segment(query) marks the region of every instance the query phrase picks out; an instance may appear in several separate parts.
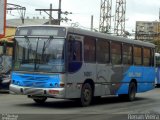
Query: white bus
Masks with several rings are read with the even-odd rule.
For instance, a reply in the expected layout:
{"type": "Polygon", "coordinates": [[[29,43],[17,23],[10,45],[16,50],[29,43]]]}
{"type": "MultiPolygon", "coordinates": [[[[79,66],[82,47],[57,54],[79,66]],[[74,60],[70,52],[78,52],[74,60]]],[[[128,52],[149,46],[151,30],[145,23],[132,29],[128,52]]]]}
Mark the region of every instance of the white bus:
{"type": "Polygon", "coordinates": [[[11,93],[26,95],[31,98],[37,103],[41,103],[45,102],[47,98],[79,99],[82,106],[86,106],[90,105],[94,97],[98,97],[110,95],[115,95],[126,98],[132,102],[135,98],[136,93],[148,91],[154,88],[155,71],[154,66],[154,53],[155,45],[150,43],[118,37],[96,32],[93,32],[77,28],[57,26],[28,26],[18,27],[16,33],[15,37],[13,63],[13,67],[11,77],[11,82],[10,89],[11,93]]]}

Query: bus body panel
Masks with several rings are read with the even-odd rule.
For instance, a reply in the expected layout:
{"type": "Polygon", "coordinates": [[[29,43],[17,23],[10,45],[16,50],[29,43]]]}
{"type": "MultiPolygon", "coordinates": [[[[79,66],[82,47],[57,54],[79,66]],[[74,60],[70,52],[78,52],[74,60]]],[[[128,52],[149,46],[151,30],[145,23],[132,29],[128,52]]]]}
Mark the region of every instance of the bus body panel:
{"type": "Polygon", "coordinates": [[[11,84],[10,87],[10,93],[13,94],[25,95],[40,96],[44,96],[52,98],[66,98],[65,95],[65,93],[64,88],[40,88],[26,87],[22,87],[18,85],[11,84]]]}
{"type": "Polygon", "coordinates": [[[136,66],[133,66],[126,68],[126,72],[124,72],[124,79],[122,81],[121,86],[117,92],[117,94],[127,94],[128,92],[129,82],[130,84],[131,80],[136,80],[137,82],[137,93],[142,92],[144,92],[150,90],[154,88],[155,72],[155,68],[153,67],[144,67],[136,66]]]}
{"type": "Polygon", "coordinates": [[[97,62],[97,72],[96,74],[97,78],[96,76],[98,86],[96,87],[100,88],[96,90],[95,88],[95,93],[98,93],[95,95],[99,96],[104,95],[110,95],[112,91],[111,90],[111,84],[112,76],[114,73],[112,69],[112,66],[108,64],[98,64],[97,62]]]}
{"type": "Polygon", "coordinates": [[[65,82],[66,80],[66,76],[63,74],[57,73],[59,74],[52,74],[36,73],[32,73],[16,72],[12,72],[12,84],[10,85],[10,89],[13,93],[29,95],[38,95],[54,97],[57,96],[57,97],[61,96],[61,97],[65,98],[65,93],[64,88],[60,88],[60,84],[65,82]]]}
{"type": "Polygon", "coordinates": [[[160,85],[160,67],[158,66],[156,66],[156,71],[155,69],[156,72],[155,83],[157,86],[158,88],[160,85]]]}
{"type": "Polygon", "coordinates": [[[24,73],[12,72],[12,84],[18,85],[23,87],[27,87],[42,88],[54,88],[59,87],[59,86],[61,79],[60,74],[47,75],[43,74],[35,74],[31,73],[27,74],[29,73],[24,73]]]}
{"type": "Polygon", "coordinates": [[[156,57],[155,61],[156,65],[156,71],[155,69],[156,72],[155,83],[158,88],[160,85],[160,53],[155,53],[155,59],[156,57]]]}
{"type": "MultiPolygon", "coordinates": [[[[78,98],[80,97],[81,89],[82,86],[85,81],[86,80],[90,79],[94,81],[95,85],[94,97],[95,96],[114,95],[123,94],[127,94],[128,92],[129,84],[133,78],[137,81],[137,92],[144,92],[150,90],[154,88],[154,68],[144,67],[138,67],[134,66],[128,67],[127,71],[123,73],[124,77],[120,78],[123,75],[117,74],[117,70],[121,69],[121,67],[116,69],[115,67],[113,70],[111,66],[110,66],[87,64],[87,63],[83,65],[82,65],[81,69],[74,73],[70,73],[66,75],[56,74],[51,75],[45,74],[33,74],[14,72],[12,74],[12,82],[13,86],[11,87],[14,92],[14,89],[17,93],[21,94],[25,94],[44,95],[39,93],[42,93],[37,91],[39,90],[40,91],[56,89],[58,90],[60,82],[64,81],[65,82],[66,80],[66,87],[63,89],[64,91],[62,96],[61,92],[61,96],[64,98],[78,98]],[[27,88],[32,88],[33,91],[27,92],[27,88]],[[17,86],[21,87],[17,90],[16,91],[13,87],[19,87],[17,86]],[[19,89],[22,89],[23,87],[23,92],[19,89]],[[97,69],[97,74],[96,71],[96,67],[97,69]],[[33,89],[35,88],[36,92],[33,89]],[[142,76],[143,73],[143,78],[142,76]]],[[[57,97],[55,96],[49,96],[52,97],[57,97]]]]}

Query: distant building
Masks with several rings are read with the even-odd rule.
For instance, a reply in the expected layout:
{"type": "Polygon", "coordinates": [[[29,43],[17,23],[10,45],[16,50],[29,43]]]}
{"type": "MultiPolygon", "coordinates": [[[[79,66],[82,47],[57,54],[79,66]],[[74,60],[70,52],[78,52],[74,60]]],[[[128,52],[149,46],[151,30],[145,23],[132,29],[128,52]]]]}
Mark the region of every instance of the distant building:
{"type": "MultiPolygon", "coordinates": [[[[31,20],[28,16],[24,21],[24,24],[22,24],[22,20],[20,19],[10,19],[6,20],[6,26],[5,33],[5,37],[1,38],[0,41],[3,41],[12,42],[12,40],[15,34],[16,29],[18,26],[27,25],[38,25],[49,24],[49,19],[44,19],[46,18],[41,19],[37,17],[33,17],[31,20]]],[[[52,24],[56,24],[58,23],[55,19],[54,21],[53,19],[52,24]]]]}
{"type": "Polygon", "coordinates": [[[136,39],[144,41],[152,42],[157,40],[160,41],[160,22],[156,21],[138,21],[136,22],[136,26],[135,39],[136,39]]]}
{"type": "Polygon", "coordinates": [[[33,17],[31,20],[28,16],[24,21],[24,24],[23,24],[21,19],[8,19],[7,22],[7,26],[18,27],[18,26],[27,25],[41,25],[45,24],[50,20],[46,19],[40,19],[37,17],[33,17]]]}

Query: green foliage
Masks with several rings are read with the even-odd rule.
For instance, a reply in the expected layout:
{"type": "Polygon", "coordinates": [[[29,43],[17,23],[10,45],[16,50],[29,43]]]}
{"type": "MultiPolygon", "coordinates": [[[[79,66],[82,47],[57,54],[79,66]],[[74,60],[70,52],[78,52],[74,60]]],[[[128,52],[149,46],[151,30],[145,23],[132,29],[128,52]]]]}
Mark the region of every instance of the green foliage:
{"type": "Polygon", "coordinates": [[[156,46],[156,52],[160,52],[160,40],[154,40],[153,42],[156,46]]]}

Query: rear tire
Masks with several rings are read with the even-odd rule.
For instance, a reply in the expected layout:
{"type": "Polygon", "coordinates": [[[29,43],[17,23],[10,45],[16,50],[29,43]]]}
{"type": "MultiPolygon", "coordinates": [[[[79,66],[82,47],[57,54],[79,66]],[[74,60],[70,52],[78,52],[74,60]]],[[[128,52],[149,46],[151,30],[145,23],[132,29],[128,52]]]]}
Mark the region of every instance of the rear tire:
{"type": "Polygon", "coordinates": [[[129,102],[130,101],[134,101],[135,99],[137,88],[135,83],[133,82],[131,82],[129,86],[128,97],[129,102]]]}
{"type": "Polygon", "coordinates": [[[38,98],[33,98],[33,99],[36,103],[41,104],[45,103],[45,102],[47,99],[47,97],[36,97],[38,98]]]}
{"type": "Polygon", "coordinates": [[[92,101],[93,97],[93,90],[90,84],[88,83],[84,83],[81,90],[81,96],[80,101],[82,106],[85,107],[90,105],[92,101]]]}
{"type": "Polygon", "coordinates": [[[129,94],[121,94],[118,96],[122,99],[124,99],[128,101],[134,101],[135,99],[137,88],[135,82],[131,82],[129,86],[128,93],[129,94]]]}

